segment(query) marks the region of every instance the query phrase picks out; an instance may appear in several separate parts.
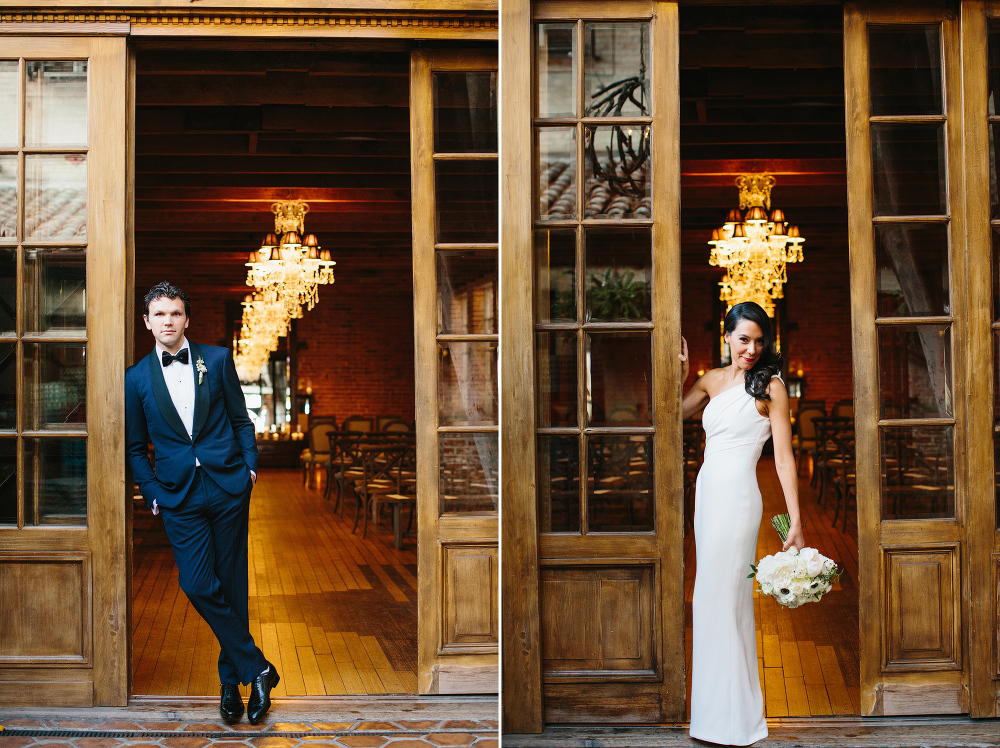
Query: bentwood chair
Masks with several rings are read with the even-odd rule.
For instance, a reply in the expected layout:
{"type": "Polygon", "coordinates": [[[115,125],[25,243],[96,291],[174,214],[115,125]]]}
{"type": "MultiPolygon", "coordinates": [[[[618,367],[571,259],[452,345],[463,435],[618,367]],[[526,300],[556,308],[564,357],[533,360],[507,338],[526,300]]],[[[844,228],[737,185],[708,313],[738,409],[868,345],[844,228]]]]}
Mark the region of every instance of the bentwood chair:
{"type": "Polygon", "coordinates": [[[825,506],[825,494],[827,486],[831,484],[840,468],[842,460],[840,447],[837,440],[849,436],[853,439],[854,424],[853,419],[842,417],[827,417],[813,419],[816,430],[816,444],[813,450],[814,472],[814,480],[818,483],[816,500],[819,505],[825,506]]]}
{"type": "Polygon", "coordinates": [[[797,460],[797,472],[801,473],[802,464],[807,455],[809,455],[816,446],[816,436],[815,419],[825,417],[825,411],[814,407],[806,407],[799,410],[797,415],[792,438],[793,451],[797,460]]]}
{"type": "Polygon", "coordinates": [[[800,400],[797,405],[797,413],[801,412],[807,409],[817,409],[821,411],[826,415],[826,404],[825,400],[800,400]]]}
{"type": "Polygon", "coordinates": [[[409,433],[413,430],[410,424],[400,419],[395,419],[384,423],[382,427],[378,430],[381,432],[388,433],[409,433]]]}
{"type": "Polygon", "coordinates": [[[341,427],[341,431],[348,432],[358,432],[367,433],[373,430],[373,418],[357,415],[353,415],[344,419],[341,427]]]}
{"type": "Polygon", "coordinates": [[[835,417],[841,417],[854,418],[854,403],[853,399],[842,399],[835,403],[831,411],[831,415],[835,417]]]}
{"type": "Polygon", "coordinates": [[[390,423],[402,420],[400,416],[396,415],[375,415],[375,431],[381,432],[386,430],[386,426],[390,423]]]}
{"type": "Polygon", "coordinates": [[[331,455],[331,450],[329,434],[337,431],[334,417],[313,417],[310,422],[308,434],[308,449],[303,452],[302,456],[304,485],[308,486],[316,481],[317,469],[320,465],[326,465],[331,455]]]}
{"type": "Polygon", "coordinates": [[[838,449],[838,460],[835,466],[836,476],[837,501],[832,525],[836,529],[838,518],[843,510],[843,524],[842,529],[846,531],[852,505],[856,505],[856,470],[855,441],[853,431],[844,431],[832,437],[838,449]]]}

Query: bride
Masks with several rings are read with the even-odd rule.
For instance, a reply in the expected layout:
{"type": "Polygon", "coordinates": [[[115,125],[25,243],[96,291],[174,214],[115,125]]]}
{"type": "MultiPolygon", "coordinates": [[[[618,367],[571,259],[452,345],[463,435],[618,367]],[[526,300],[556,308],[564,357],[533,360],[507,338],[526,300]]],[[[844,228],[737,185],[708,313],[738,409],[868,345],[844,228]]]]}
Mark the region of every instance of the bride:
{"type": "MultiPolygon", "coordinates": [[[[756,477],[756,465],[765,441],[773,435],[775,464],[784,494],[791,527],[782,549],[805,547],[798,504],[796,464],[792,453],[788,395],[779,375],[781,360],[776,352],[770,320],[762,308],[751,301],[735,305],[725,317],[724,334],[733,358],[731,365],[710,371],[696,381],[683,398],[683,418],[696,414],[704,405],[703,424],[707,435],[704,462],[697,478],[694,521],[697,567],[693,601],[693,644],[690,736],[694,738],[727,745],[748,745],[768,736],[758,670],[753,603],[753,580],[746,578],[755,559],[757,537],[762,515],[762,500],[756,477]]],[[[682,338],[681,360],[684,380],[689,368],[687,342],[682,338]]]]}

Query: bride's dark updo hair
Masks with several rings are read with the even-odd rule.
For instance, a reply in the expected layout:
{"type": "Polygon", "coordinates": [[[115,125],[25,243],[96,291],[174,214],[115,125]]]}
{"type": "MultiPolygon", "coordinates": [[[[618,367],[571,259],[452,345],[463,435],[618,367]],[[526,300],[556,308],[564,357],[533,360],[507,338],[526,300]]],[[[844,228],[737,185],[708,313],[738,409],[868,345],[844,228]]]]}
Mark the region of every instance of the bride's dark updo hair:
{"type": "Polygon", "coordinates": [[[768,401],[770,397],[767,391],[772,377],[781,373],[782,361],[776,350],[774,337],[770,319],[762,307],[755,303],[749,301],[736,304],[730,309],[724,321],[724,332],[731,335],[741,321],[748,320],[758,325],[764,334],[763,351],[752,369],[745,373],[745,391],[757,400],[768,401]]]}

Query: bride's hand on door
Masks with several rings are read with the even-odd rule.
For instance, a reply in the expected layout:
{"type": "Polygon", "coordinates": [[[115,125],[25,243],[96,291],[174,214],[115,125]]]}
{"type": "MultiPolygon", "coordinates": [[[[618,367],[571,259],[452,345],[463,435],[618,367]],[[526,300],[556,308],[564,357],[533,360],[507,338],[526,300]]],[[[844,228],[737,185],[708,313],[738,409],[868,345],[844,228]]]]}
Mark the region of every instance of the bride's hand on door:
{"type": "Polygon", "coordinates": [[[682,383],[686,381],[688,376],[690,367],[688,345],[686,340],[682,335],[681,340],[681,352],[678,356],[682,364],[682,375],[681,379],[682,383]]]}

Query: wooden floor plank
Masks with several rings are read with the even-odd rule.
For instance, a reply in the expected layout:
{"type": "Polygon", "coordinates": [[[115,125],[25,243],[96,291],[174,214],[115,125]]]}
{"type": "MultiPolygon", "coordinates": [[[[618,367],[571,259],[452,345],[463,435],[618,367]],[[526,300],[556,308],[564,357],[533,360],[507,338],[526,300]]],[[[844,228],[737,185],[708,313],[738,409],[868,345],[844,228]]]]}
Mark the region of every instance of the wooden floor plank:
{"type": "Polygon", "coordinates": [[[806,690],[809,703],[810,715],[815,716],[821,716],[832,715],[832,710],[825,685],[806,684],[806,690]]]}
{"type": "Polygon", "coordinates": [[[323,681],[325,691],[327,695],[342,695],[348,693],[339,668],[333,657],[330,653],[319,654],[318,652],[316,659],[323,681]]]}
{"type": "Polygon", "coordinates": [[[810,711],[808,698],[804,681],[802,677],[785,677],[785,691],[787,702],[787,708],[788,716],[810,716],[810,711]]]}
{"type": "MultiPolygon", "coordinates": [[[[391,527],[369,524],[367,539],[352,531],[353,515],[337,516],[319,492],[306,490],[290,471],[265,470],[261,473],[251,504],[248,568],[250,631],[256,643],[283,676],[274,696],[416,692],[416,555],[412,544],[400,552],[392,547],[391,527]]],[[[133,691],[138,694],[218,696],[218,645],[206,623],[195,613],[177,585],[176,566],[160,520],[140,510],[136,512],[133,588],[133,691]]]]}
{"type": "Polygon", "coordinates": [[[326,690],[316,655],[312,648],[308,646],[297,646],[296,649],[300,669],[304,683],[306,695],[326,695],[326,690]]]}
{"type": "Polygon", "coordinates": [[[774,717],[781,717],[788,716],[788,708],[785,691],[785,680],[780,667],[771,668],[764,665],[764,692],[766,715],[774,717]]]}
{"type": "Polygon", "coordinates": [[[804,681],[808,685],[824,685],[824,678],[822,668],[819,661],[814,642],[810,641],[799,641],[797,644],[804,681]]]}
{"type": "Polygon", "coordinates": [[[779,636],[776,634],[762,634],[764,666],[768,668],[782,668],[782,649],[779,636]]]}
{"type": "Polygon", "coordinates": [[[365,689],[365,685],[357,669],[351,660],[342,662],[336,663],[347,693],[352,694],[363,694],[368,693],[365,689]]]}

